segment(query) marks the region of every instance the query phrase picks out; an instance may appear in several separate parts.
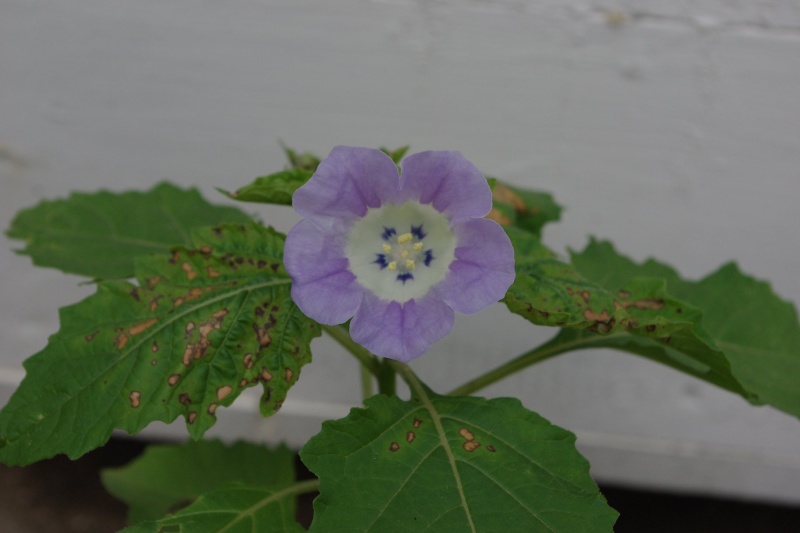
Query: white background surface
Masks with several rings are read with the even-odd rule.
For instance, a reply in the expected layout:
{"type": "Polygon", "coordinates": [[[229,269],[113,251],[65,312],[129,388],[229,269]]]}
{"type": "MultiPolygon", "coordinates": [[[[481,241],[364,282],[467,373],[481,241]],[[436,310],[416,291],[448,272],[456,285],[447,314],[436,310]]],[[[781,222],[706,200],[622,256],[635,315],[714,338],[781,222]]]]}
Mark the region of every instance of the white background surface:
{"type": "MultiPolygon", "coordinates": [[[[83,0],[71,2],[6,0],[0,4],[0,223],[5,229],[17,209],[76,191],[146,189],[162,179],[200,187],[208,199],[223,202],[212,187],[234,189],[285,165],[277,140],[324,155],[336,144],[460,150],[484,171],[521,185],[551,191],[566,208],[561,222],[544,235],[553,249],[582,248],[590,234],[613,239],[618,248],[639,261],[651,255],[669,261],[690,278],[700,277],[732,258],[746,271],[769,280],[786,299],[800,301],[798,228],[800,184],[800,4],[791,0],[575,1],[277,1],[233,0],[228,2],[83,0]]],[[[547,362],[485,392],[489,395],[516,395],[551,421],[575,431],[597,479],[800,503],[800,422],[768,408],[751,408],[741,399],[631,355],[583,351],[547,362]]],[[[9,395],[22,375],[21,360],[41,349],[58,326],[56,309],[91,293],[78,279],[32,266],[10,250],[19,244],[5,240],[0,253],[0,401],[9,395]]],[[[315,363],[305,368],[281,415],[262,423],[245,398],[220,416],[214,434],[305,441],[322,419],[344,415],[359,399],[354,362],[325,339],[315,343],[315,363]]],[[[476,317],[459,317],[454,333],[413,366],[435,389],[447,390],[546,339],[553,331],[535,328],[499,307],[476,317]]],[[[296,219],[288,209],[247,205],[243,208],[286,231],[296,219]]],[[[152,428],[149,432],[183,434],[178,428],[152,428]]]]}

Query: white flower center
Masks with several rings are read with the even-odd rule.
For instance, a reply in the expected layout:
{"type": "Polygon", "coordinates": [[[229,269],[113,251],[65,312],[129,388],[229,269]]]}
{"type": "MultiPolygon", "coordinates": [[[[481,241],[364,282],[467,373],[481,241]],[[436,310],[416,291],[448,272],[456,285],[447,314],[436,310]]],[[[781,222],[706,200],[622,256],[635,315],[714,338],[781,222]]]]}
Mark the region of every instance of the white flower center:
{"type": "Polygon", "coordinates": [[[387,205],[368,210],[365,216],[353,224],[347,237],[345,255],[349,262],[349,269],[356,277],[359,283],[381,299],[397,301],[401,303],[424,296],[429,289],[445,277],[454,258],[456,239],[445,216],[429,205],[415,202],[407,202],[401,205],[387,205]]]}

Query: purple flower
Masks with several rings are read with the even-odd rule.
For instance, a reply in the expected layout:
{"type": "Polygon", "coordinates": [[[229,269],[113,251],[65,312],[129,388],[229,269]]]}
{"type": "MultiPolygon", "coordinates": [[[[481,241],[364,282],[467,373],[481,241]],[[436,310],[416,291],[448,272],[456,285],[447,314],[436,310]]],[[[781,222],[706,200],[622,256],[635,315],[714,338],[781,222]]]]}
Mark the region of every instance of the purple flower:
{"type": "Polygon", "coordinates": [[[341,324],[352,318],[350,333],[354,340],[375,354],[406,362],[419,356],[452,329],[456,312],[474,314],[502,298],[515,277],[513,251],[509,238],[496,222],[483,218],[492,208],[491,192],[484,176],[458,152],[430,151],[412,155],[401,161],[401,172],[388,156],[376,149],[339,146],[322,161],[313,177],[293,195],[293,208],[305,218],[292,229],[286,238],[284,258],[286,268],[293,280],[292,297],[304,314],[323,324],[341,324]]]}

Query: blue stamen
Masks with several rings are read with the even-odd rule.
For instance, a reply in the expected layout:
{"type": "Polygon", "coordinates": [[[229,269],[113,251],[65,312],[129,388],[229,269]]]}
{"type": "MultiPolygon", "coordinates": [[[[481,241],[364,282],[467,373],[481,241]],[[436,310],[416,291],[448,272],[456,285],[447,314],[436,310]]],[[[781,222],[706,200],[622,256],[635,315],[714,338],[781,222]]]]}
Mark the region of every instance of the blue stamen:
{"type": "Polygon", "coordinates": [[[393,228],[384,227],[384,230],[381,236],[382,236],[383,240],[389,241],[387,240],[389,240],[391,236],[396,235],[396,230],[393,228]]]}
{"type": "Polygon", "coordinates": [[[413,279],[413,275],[408,272],[404,272],[406,273],[402,273],[398,274],[396,279],[404,284],[407,280],[412,279],[413,279]]]}
{"type": "Polygon", "coordinates": [[[434,258],[432,252],[433,251],[429,249],[424,251],[424,265],[429,267],[431,262],[434,258]]]}
{"type": "Polygon", "coordinates": [[[380,265],[381,269],[387,268],[388,264],[386,258],[384,254],[376,254],[377,257],[374,263],[380,265]]]}
{"type": "Polygon", "coordinates": [[[422,231],[422,225],[416,227],[412,225],[411,228],[411,234],[419,240],[421,240],[425,238],[427,234],[422,231]]]}

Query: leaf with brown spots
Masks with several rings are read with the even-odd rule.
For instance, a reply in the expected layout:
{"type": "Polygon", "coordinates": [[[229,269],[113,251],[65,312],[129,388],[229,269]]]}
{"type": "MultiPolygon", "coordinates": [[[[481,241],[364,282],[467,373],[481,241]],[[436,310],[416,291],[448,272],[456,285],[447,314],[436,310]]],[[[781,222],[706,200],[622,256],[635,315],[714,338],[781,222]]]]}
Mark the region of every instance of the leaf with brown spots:
{"type": "MultiPolygon", "coordinates": [[[[91,194],[74,193],[66,199],[42,202],[36,206],[19,212],[12,222],[7,236],[26,241],[25,248],[19,252],[30,256],[36,265],[99,279],[127,278],[134,275],[134,257],[151,253],[166,252],[172,246],[192,244],[191,233],[195,228],[226,223],[245,223],[251,219],[236,208],[212,205],[205,201],[196,189],[182,189],[167,183],[162,183],[149,191],[116,193],[104,191],[91,194]]],[[[136,299],[141,296],[134,291],[130,296],[136,299]]]]}
{"type": "Polygon", "coordinates": [[[679,333],[662,328],[646,340],[628,341],[621,340],[603,346],[618,348],[664,362],[669,353],[681,355],[687,361],[701,362],[707,367],[704,373],[692,373],[713,382],[708,376],[727,374],[740,388],[726,387],[756,404],[768,404],[800,418],[800,388],[797,384],[800,373],[800,324],[795,306],[777,296],[768,284],[742,273],[735,264],[728,264],[699,281],[685,280],[671,267],[651,259],[639,264],[619,254],[610,243],[592,240],[582,252],[572,254],[573,264],[581,273],[611,290],[625,289],[636,286],[642,277],[659,278],[665,286],[664,293],[673,299],[641,300],[640,312],[655,312],[667,319],[677,316],[691,318],[695,329],[708,344],[699,354],[689,351],[679,333]],[[665,302],[663,307],[656,308],[660,301],[665,302]]]}
{"type": "Polygon", "coordinates": [[[528,190],[508,184],[492,178],[492,188],[493,208],[488,217],[507,227],[512,226],[522,229],[540,238],[544,227],[548,223],[560,220],[561,208],[549,193],[528,190]]]}
{"type": "Polygon", "coordinates": [[[440,397],[417,382],[410,401],[379,395],[366,400],[366,408],[353,409],[346,418],[323,423],[323,429],[301,449],[301,460],[320,478],[320,494],[314,502],[315,515],[310,532],[349,533],[357,523],[359,531],[367,533],[430,531],[527,533],[536,532],[611,532],[617,513],[608,506],[589,475],[589,463],[574,449],[575,436],[524,408],[517,399],[502,398],[490,400],[473,397],[440,397]]]}
{"type": "Polygon", "coordinates": [[[95,294],[79,303],[61,310],[61,328],[44,350],[25,362],[27,376],[0,415],[0,460],[9,464],[25,464],[63,452],[74,458],[106,442],[114,428],[136,433],[154,420],[168,423],[183,415],[190,435],[198,439],[246,387],[262,385],[261,411],[266,417],[277,411],[306,363],[311,361],[309,342],[320,333],[319,326],[299,312],[290,297],[291,282],[281,263],[284,236],[271,229],[254,223],[196,231],[193,248],[177,248],[174,254],[148,256],[137,261],[138,287],[125,281],[101,282],[95,294]],[[208,276],[209,265],[220,275],[208,276]],[[129,295],[135,287],[139,298],[129,295]]]}
{"type": "MultiPolygon", "coordinates": [[[[593,274],[560,260],[535,237],[516,228],[508,228],[507,232],[515,246],[517,269],[517,277],[503,300],[512,312],[519,314],[534,324],[562,327],[562,332],[540,349],[557,354],[572,350],[602,347],[619,349],[642,355],[747,397],[748,393],[733,373],[729,362],[702,324],[703,313],[689,302],[677,299],[668,292],[665,280],[657,277],[635,277],[622,284],[606,284],[601,276],[598,281],[593,274]]],[[[600,260],[601,267],[611,269],[610,264],[600,260]]]]}

